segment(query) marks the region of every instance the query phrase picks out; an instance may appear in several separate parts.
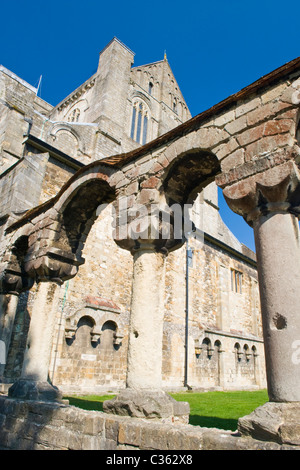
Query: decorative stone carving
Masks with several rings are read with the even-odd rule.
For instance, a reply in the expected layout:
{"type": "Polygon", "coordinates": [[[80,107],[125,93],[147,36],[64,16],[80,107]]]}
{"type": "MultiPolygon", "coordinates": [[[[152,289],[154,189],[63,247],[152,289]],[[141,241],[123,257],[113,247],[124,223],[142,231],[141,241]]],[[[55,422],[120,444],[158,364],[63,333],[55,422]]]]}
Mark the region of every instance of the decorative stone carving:
{"type": "Polygon", "coordinates": [[[97,343],[101,336],[102,332],[96,324],[91,331],[91,342],[93,343],[97,343]]]}
{"type": "Polygon", "coordinates": [[[26,275],[26,273],[22,272],[20,268],[17,264],[9,265],[4,269],[0,275],[0,294],[11,294],[18,295],[23,292],[30,289],[34,285],[34,280],[26,275]]]}
{"type": "Polygon", "coordinates": [[[253,226],[253,221],[263,214],[280,211],[284,211],[292,213],[299,217],[300,213],[300,172],[295,162],[290,160],[282,164],[275,166],[264,171],[240,180],[232,184],[225,185],[223,192],[226,201],[231,209],[238,214],[243,216],[249,225],[253,226]]]}
{"type": "Polygon", "coordinates": [[[89,295],[86,299],[86,307],[84,307],[71,316],[66,319],[65,330],[65,339],[73,339],[75,338],[79,320],[83,317],[86,316],[90,317],[94,325],[91,331],[91,343],[97,343],[101,338],[103,325],[107,322],[112,322],[116,326],[116,330],[114,334],[113,344],[117,346],[121,344],[124,336],[124,332],[119,322],[115,315],[121,313],[117,305],[113,302],[99,297],[93,298],[89,295]]]}
{"type": "Polygon", "coordinates": [[[75,255],[69,252],[67,252],[55,247],[49,247],[44,255],[28,261],[25,260],[25,269],[29,276],[36,279],[38,281],[36,282],[49,280],[54,282],[61,283],[74,277],[78,271],[78,267],[84,263],[84,258],[79,258],[75,255]]]}
{"type": "Polygon", "coordinates": [[[20,237],[11,248],[9,253],[5,254],[2,259],[3,264],[0,269],[0,290],[1,294],[10,294],[19,295],[20,293],[30,289],[34,285],[34,280],[26,271],[24,267],[24,255],[28,246],[26,237],[20,237]]]}

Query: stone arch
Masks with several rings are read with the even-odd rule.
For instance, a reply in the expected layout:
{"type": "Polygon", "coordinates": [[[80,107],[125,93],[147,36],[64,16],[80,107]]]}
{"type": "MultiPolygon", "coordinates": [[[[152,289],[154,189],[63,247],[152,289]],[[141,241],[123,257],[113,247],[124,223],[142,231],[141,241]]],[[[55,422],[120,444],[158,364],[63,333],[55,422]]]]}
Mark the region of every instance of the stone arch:
{"type": "Polygon", "coordinates": [[[247,363],[249,362],[251,358],[251,354],[250,349],[248,345],[249,344],[244,344],[243,351],[245,359],[246,364],[247,363]]]}
{"type": "Polygon", "coordinates": [[[54,124],[50,131],[48,137],[57,148],[65,153],[74,157],[78,156],[77,155],[78,151],[84,154],[86,153],[86,151],[84,143],[80,136],[73,127],[67,123],[60,122],[54,124]],[[63,139],[60,138],[63,136],[63,139]]]}
{"type": "Polygon", "coordinates": [[[84,113],[89,106],[87,99],[84,98],[77,101],[68,109],[64,116],[64,119],[69,122],[73,122],[72,119],[73,113],[75,109],[78,109],[80,113],[77,120],[74,121],[77,122],[82,122],[83,119],[82,118],[84,113]]]}
{"type": "Polygon", "coordinates": [[[89,171],[73,182],[70,186],[58,200],[54,207],[57,212],[60,226],[59,232],[54,235],[53,241],[55,246],[81,256],[83,247],[90,230],[99,213],[99,206],[102,204],[110,204],[116,197],[114,189],[109,182],[109,177],[106,169],[101,169],[105,172],[95,170],[95,173],[89,171]]]}
{"type": "MultiPolygon", "coordinates": [[[[136,100],[145,102],[150,112],[151,110],[152,112],[152,106],[151,101],[147,95],[137,90],[134,90],[131,94],[131,100],[133,104],[135,101],[136,100]]],[[[153,80],[152,83],[153,85],[153,80]]]]}
{"type": "Polygon", "coordinates": [[[109,350],[107,349],[111,350],[114,348],[115,342],[115,337],[117,330],[117,325],[115,321],[111,320],[108,320],[104,322],[103,323],[101,330],[101,345],[104,349],[109,350]]]}
{"type": "Polygon", "coordinates": [[[243,353],[241,350],[241,348],[240,343],[236,342],[234,346],[234,353],[235,355],[236,365],[241,362],[242,357],[243,353]]]}
{"type": "Polygon", "coordinates": [[[211,359],[214,350],[212,346],[211,340],[207,337],[203,339],[201,347],[202,347],[202,351],[205,352],[205,356],[209,359],[211,359]]]}
{"type": "Polygon", "coordinates": [[[105,328],[104,326],[113,325],[114,333],[113,338],[113,342],[116,346],[120,345],[124,336],[123,329],[115,317],[117,315],[112,312],[103,313],[103,311],[87,307],[85,307],[80,309],[66,319],[65,330],[65,337],[67,341],[73,340],[76,335],[76,332],[81,319],[84,318],[89,318],[92,325],[91,334],[91,339],[92,343],[98,343],[105,328]]]}
{"type": "Polygon", "coordinates": [[[191,149],[181,154],[172,160],[170,164],[167,168],[162,178],[162,183],[168,204],[177,203],[182,204],[189,203],[193,203],[200,191],[206,186],[213,181],[215,177],[221,170],[219,161],[215,154],[208,150],[198,148],[191,149]]]}

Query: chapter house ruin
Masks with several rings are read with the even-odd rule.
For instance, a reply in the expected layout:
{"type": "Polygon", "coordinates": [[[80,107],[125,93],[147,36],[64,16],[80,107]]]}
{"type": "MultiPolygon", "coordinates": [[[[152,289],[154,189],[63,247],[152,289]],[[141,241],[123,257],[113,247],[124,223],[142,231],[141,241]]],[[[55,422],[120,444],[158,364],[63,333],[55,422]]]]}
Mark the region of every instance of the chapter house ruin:
{"type": "MultiPolygon", "coordinates": [[[[0,191],[1,197],[0,244],[0,376],[2,390],[13,404],[22,400],[60,403],[63,395],[115,391],[118,397],[105,403],[104,410],[110,415],[150,416],[144,400],[151,401],[155,415],[161,414],[164,422],[187,422],[188,404],[175,402],[167,392],[171,390],[223,390],[268,388],[270,404],[281,425],[288,413],[297,421],[300,397],[298,291],[300,277],[299,228],[299,141],[300,59],[293,60],[195,117],[191,116],[167,59],[133,68],[134,54],[115,37],[101,52],[97,72],[55,107],[38,98],[36,89],[4,67],[0,67],[0,191]],[[239,242],[222,221],[218,206],[218,187],[222,190],[229,207],[243,218],[254,230],[256,254],[239,242]]],[[[279,433],[270,431],[271,441],[299,445],[290,421],[279,433]]],[[[245,418],[240,427],[255,437],[258,427],[245,418]]]]}

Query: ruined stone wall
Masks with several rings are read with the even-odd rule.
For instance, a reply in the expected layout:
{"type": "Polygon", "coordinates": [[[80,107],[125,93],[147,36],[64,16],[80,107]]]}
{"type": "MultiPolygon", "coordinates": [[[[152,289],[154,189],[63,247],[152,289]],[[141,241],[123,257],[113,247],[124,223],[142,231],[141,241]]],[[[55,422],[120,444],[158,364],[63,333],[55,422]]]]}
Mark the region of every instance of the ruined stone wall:
{"type": "MultiPolygon", "coordinates": [[[[124,388],[126,376],[128,330],[131,297],[132,257],[126,250],[120,249],[109,235],[112,229],[111,209],[109,205],[101,214],[91,230],[83,252],[86,261],[76,276],[61,288],[61,301],[57,313],[57,325],[53,341],[50,375],[58,387],[67,392],[100,392],[124,388]],[[94,326],[92,311],[97,312],[97,321],[101,334],[99,341],[92,343],[91,337],[94,326]],[[66,336],[67,321],[77,313],[74,336],[70,341],[66,336]],[[110,338],[101,328],[108,321],[114,324],[110,338]],[[121,331],[122,337],[120,344],[114,344],[114,335],[121,331]]],[[[256,272],[254,268],[232,256],[208,242],[203,243],[193,240],[194,257],[189,280],[189,373],[190,385],[196,388],[255,388],[265,386],[264,375],[264,359],[261,336],[261,322],[258,302],[249,305],[253,287],[257,297],[256,272]],[[219,365],[219,379],[215,367],[210,371],[212,361],[201,362],[198,355],[203,339],[208,335],[213,335],[212,345],[216,357],[218,348],[222,351],[222,371],[219,365]],[[242,293],[231,292],[231,271],[234,267],[243,273],[242,293]],[[242,352],[247,344],[252,355],[238,360],[234,346],[239,341],[242,352]],[[219,290],[223,281],[223,298],[219,290]],[[258,354],[254,359],[253,344],[258,354]],[[220,281],[220,270],[223,270],[223,279],[220,281]],[[239,373],[243,359],[243,374],[239,373]],[[220,346],[213,346],[219,340],[220,346]]],[[[168,255],[166,262],[165,313],[163,357],[163,387],[178,389],[183,388],[184,368],[186,269],[185,247],[168,255]]]]}
{"type": "MultiPolygon", "coordinates": [[[[130,450],[169,451],[169,462],[176,457],[176,452],[181,450],[186,462],[192,464],[198,457],[196,453],[189,454],[188,451],[214,450],[295,450],[300,448],[293,445],[257,440],[224,430],[204,428],[197,426],[179,424],[173,426],[169,423],[116,416],[94,411],[85,411],[71,406],[55,404],[50,404],[8,399],[0,396],[0,450],[92,450],[127,451],[126,455],[130,456],[130,450]]],[[[144,454],[142,458],[150,458],[151,454],[144,454]]],[[[158,456],[153,462],[158,462],[158,456]]]]}
{"type": "MultiPolygon", "coordinates": [[[[189,294],[189,380],[194,387],[203,388],[225,387],[232,388],[264,386],[264,366],[256,273],[254,264],[243,257],[244,249],[223,223],[218,210],[216,185],[212,182],[201,193],[196,202],[200,207],[204,224],[200,228],[217,240],[207,239],[204,244],[194,242],[194,264],[190,271],[189,294]],[[242,275],[242,292],[232,292],[231,281],[234,272],[242,275]],[[219,241],[228,246],[222,248],[219,241]]],[[[127,331],[131,297],[132,257],[128,252],[117,247],[110,235],[111,222],[108,210],[100,214],[90,232],[83,251],[86,262],[79,269],[79,274],[60,289],[60,303],[57,309],[57,327],[54,335],[50,375],[59,386],[68,389],[78,380],[80,390],[124,387],[127,351],[127,331]],[[67,323],[79,310],[74,339],[65,337],[67,323]],[[95,366],[101,357],[114,373],[109,374],[108,368],[95,366]],[[96,326],[100,328],[100,335],[97,342],[91,341],[96,326]],[[121,331],[122,339],[118,345],[114,343],[116,334],[121,331]],[[94,308],[85,300],[89,297],[94,298],[94,308]],[[99,299],[108,303],[99,308],[99,299]],[[117,307],[112,310],[108,307],[111,302],[117,307]]],[[[295,141],[295,116],[297,112],[290,97],[295,89],[291,76],[261,92],[255,92],[244,100],[235,102],[196,124],[196,120],[191,121],[192,131],[181,128],[180,134],[174,133],[158,146],[146,150],[140,157],[126,165],[114,175],[117,191],[121,191],[132,200],[138,195],[141,202],[156,194],[155,185],[164,180],[173,163],[189,152],[205,163],[202,149],[209,149],[218,159],[224,173],[218,177],[221,185],[239,176],[247,177],[247,164],[255,157],[259,172],[272,163],[272,158],[286,158],[266,154],[276,145],[280,148],[295,141]]],[[[119,152],[123,149],[131,150],[137,146],[128,136],[134,93],[148,99],[153,111],[155,132],[160,132],[159,119],[169,109],[157,106],[160,98],[165,103],[175,94],[176,82],[159,97],[159,81],[163,79],[164,62],[130,70],[131,53],[119,43],[113,44],[114,59],[110,64],[108,49],[104,51],[101,59],[104,66],[99,83],[89,80],[55,109],[35,103],[16,115],[12,106],[12,115],[17,139],[28,127],[27,113],[35,117],[29,132],[83,163],[119,152]],[[121,70],[125,63],[126,73],[116,104],[126,95],[120,114],[127,116],[121,132],[119,120],[111,128],[108,123],[114,119],[118,106],[100,108],[100,80],[105,90],[113,90],[121,78],[121,70]],[[78,104],[81,113],[77,123],[69,119],[78,104]],[[146,87],[151,78],[155,79],[152,99],[146,87]],[[97,126],[79,120],[85,119],[96,120],[97,126]]],[[[184,367],[185,279],[185,249],[182,249],[168,255],[166,263],[164,350],[164,386],[179,388],[183,385],[184,367]]],[[[27,160],[37,167],[45,160],[43,181],[35,185],[40,203],[55,195],[74,172],[75,167],[45,154],[29,154],[27,160]]],[[[182,165],[179,183],[187,190],[190,175],[182,165]]],[[[22,99],[30,101],[35,91],[26,88],[31,97],[16,97],[14,104],[22,103],[22,99]]],[[[34,297],[33,289],[29,295],[29,307],[34,297]]],[[[20,150],[11,152],[19,157],[20,150]]],[[[174,112],[169,117],[173,124],[174,112]]],[[[4,178],[5,184],[9,186],[9,180],[4,178]]]]}

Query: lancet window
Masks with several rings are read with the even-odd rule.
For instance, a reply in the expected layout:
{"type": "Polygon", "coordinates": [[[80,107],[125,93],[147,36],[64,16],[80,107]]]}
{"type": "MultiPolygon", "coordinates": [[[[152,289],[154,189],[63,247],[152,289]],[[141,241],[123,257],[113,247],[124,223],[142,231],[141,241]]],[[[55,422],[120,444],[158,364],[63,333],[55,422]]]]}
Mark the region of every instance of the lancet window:
{"type": "Polygon", "coordinates": [[[149,113],[147,108],[145,104],[139,101],[136,101],[133,106],[131,126],[131,130],[130,137],[137,142],[143,145],[147,142],[148,132],[149,117],[149,113]]]}

